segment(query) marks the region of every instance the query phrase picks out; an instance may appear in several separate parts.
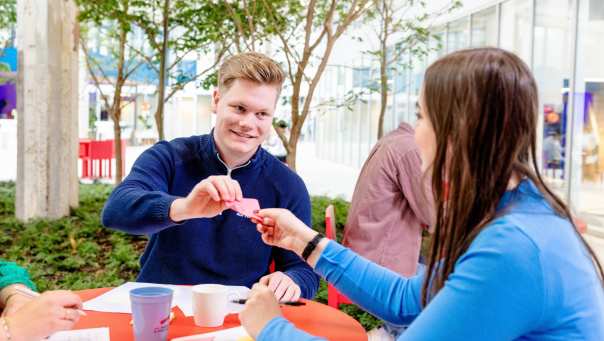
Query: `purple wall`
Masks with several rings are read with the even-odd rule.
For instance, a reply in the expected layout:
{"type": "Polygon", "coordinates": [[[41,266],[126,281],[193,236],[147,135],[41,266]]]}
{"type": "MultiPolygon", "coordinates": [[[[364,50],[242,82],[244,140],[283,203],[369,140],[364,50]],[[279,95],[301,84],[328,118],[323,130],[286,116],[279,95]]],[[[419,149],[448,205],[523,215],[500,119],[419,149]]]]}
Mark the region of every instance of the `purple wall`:
{"type": "Polygon", "coordinates": [[[15,84],[10,83],[6,83],[0,86],[0,118],[12,118],[11,111],[16,108],[16,88],[15,84]]]}
{"type": "MultiPolygon", "coordinates": [[[[0,118],[12,118],[11,111],[16,108],[16,87],[15,83],[7,83],[0,85],[0,118]]],[[[10,67],[11,71],[16,72],[17,70],[17,50],[14,48],[7,48],[3,49],[0,49],[0,62],[5,63],[10,67]]]]}

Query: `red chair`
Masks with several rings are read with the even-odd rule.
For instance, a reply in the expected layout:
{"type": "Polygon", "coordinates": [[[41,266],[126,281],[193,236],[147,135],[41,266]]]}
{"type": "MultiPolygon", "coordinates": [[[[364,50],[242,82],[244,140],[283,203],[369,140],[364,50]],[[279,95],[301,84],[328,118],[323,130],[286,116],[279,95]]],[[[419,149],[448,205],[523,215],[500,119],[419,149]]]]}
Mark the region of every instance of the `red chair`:
{"type": "Polygon", "coordinates": [[[80,139],[79,144],[79,157],[82,161],[82,173],[81,178],[89,178],[91,175],[90,163],[91,163],[90,155],[90,151],[91,139],[80,139]]]}
{"type": "MultiPolygon", "coordinates": [[[[333,205],[329,205],[325,211],[325,234],[327,238],[337,241],[335,213],[333,205]]],[[[340,304],[353,304],[346,296],[342,294],[334,287],[328,283],[328,305],[334,308],[338,309],[340,304]]]]}
{"type": "MultiPolygon", "coordinates": [[[[82,161],[82,178],[98,179],[101,178],[113,178],[112,162],[115,158],[114,149],[114,140],[92,140],[84,139],[80,141],[79,157],[82,161]]],[[[126,141],[121,139],[122,147],[122,169],[125,169],[125,155],[126,141]]]]}

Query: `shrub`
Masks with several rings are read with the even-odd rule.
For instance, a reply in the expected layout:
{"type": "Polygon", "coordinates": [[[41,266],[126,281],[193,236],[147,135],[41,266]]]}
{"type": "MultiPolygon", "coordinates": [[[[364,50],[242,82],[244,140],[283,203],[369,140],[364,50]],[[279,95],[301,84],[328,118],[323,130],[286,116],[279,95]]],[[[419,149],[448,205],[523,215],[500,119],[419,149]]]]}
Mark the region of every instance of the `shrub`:
{"type": "MultiPolygon", "coordinates": [[[[14,201],[15,185],[11,182],[0,183],[0,225],[2,229],[0,236],[0,258],[16,262],[27,269],[39,290],[64,289],[79,290],[83,289],[116,286],[128,281],[134,281],[139,270],[138,260],[146,244],[146,237],[131,235],[101,227],[100,213],[105,202],[112,189],[110,185],[96,184],[80,186],[80,206],[72,211],[70,216],[55,220],[37,220],[25,223],[17,221],[14,217],[14,201]]],[[[334,199],[321,196],[312,198],[312,214],[313,228],[321,232],[325,231],[324,218],[325,208],[331,203],[335,206],[338,236],[339,240],[346,219],[349,203],[340,198],[334,199]]],[[[372,328],[380,323],[377,319],[353,305],[343,305],[341,309],[359,321],[366,328],[372,328]]],[[[327,303],[327,284],[322,280],[316,301],[327,303]]]]}

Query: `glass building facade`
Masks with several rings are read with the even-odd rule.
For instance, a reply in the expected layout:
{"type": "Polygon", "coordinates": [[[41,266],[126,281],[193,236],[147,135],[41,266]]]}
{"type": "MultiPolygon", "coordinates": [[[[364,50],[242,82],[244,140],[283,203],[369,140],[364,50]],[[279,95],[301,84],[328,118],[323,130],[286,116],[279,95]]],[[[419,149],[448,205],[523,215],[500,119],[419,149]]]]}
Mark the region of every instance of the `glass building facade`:
{"type": "MultiPolygon", "coordinates": [[[[509,0],[505,1],[485,1],[485,6],[465,12],[433,29],[441,38],[441,48],[431,52],[425,60],[412,60],[413,67],[392,72],[390,83],[391,90],[385,120],[385,131],[393,130],[401,120],[413,124],[415,120],[415,104],[426,66],[444,54],[469,47],[496,46],[512,51],[521,57],[532,69],[540,89],[540,124],[538,130],[540,154],[539,162],[549,184],[569,203],[577,215],[591,227],[604,230],[604,39],[604,0],[509,0]]],[[[314,121],[318,157],[360,168],[377,138],[377,123],[380,103],[378,94],[367,94],[350,108],[339,108],[319,113],[314,121]]],[[[377,66],[363,65],[344,73],[355,79],[348,83],[360,87],[378,78],[377,66]]],[[[322,89],[326,93],[335,87],[344,94],[343,85],[329,80],[340,71],[329,68],[322,89]]]]}

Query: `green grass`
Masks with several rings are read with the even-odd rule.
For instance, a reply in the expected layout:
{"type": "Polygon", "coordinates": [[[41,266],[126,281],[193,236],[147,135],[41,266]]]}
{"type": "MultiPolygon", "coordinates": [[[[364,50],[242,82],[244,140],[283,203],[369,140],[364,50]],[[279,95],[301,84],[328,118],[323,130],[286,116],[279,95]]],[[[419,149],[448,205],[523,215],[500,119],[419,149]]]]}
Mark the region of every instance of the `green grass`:
{"type": "MultiPolygon", "coordinates": [[[[70,216],[55,220],[37,220],[25,223],[17,221],[14,216],[14,206],[15,184],[10,182],[0,183],[0,254],[0,258],[16,262],[27,269],[39,290],[64,289],[77,290],[121,285],[124,281],[133,281],[139,270],[138,260],[146,244],[146,237],[134,236],[103,228],[100,222],[100,213],[105,202],[112,189],[110,185],[97,184],[80,186],[80,207],[72,210],[70,216]]],[[[312,214],[313,228],[324,233],[324,211],[328,204],[334,204],[337,218],[338,237],[341,238],[349,203],[341,199],[332,199],[325,197],[312,197],[312,214]]],[[[341,309],[359,321],[367,330],[381,324],[377,319],[353,305],[342,305],[341,309]]],[[[327,300],[326,283],[322,281],[316,300],[326,304],[327,300]]]]}

